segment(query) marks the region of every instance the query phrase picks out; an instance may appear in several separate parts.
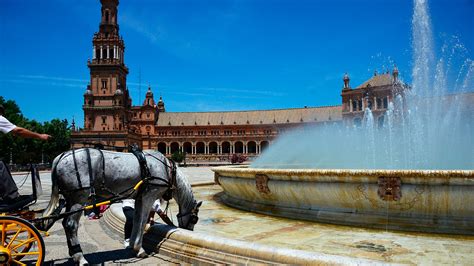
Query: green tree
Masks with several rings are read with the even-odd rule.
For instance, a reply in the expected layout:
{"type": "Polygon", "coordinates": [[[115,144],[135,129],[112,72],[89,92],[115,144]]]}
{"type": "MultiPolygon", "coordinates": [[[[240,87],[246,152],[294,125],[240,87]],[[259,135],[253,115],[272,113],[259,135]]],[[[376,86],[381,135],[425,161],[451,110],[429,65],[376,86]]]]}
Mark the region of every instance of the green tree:
{"type": "Polygon", "coordinates": [[[172,154],[171,159],[174,161],[178,163],[184,162],[183,161],[185,158],[185,154],[183,152],[179,151],[176,151],[172,154]]]}
{"type": "Polygon", "coordinates": [[[70,131],[67,120],[54,119],[48,122],[41,123],[34,120],[29,120],[25,118],[16,102],[11,100],[6,100],[0,95],[0,103],[5,107],[5,116],[9,121],[18,126],[40,133],[47,133],[53,137],[47,142],[33,139],[26,139],[14,136],[11,134],[0,134],[0,158],[8,163],[11,155],[13,159],[14,164],[40,163],[44,158],[44,162],[50,162],[60,153],[70,148],[70,131]]]}

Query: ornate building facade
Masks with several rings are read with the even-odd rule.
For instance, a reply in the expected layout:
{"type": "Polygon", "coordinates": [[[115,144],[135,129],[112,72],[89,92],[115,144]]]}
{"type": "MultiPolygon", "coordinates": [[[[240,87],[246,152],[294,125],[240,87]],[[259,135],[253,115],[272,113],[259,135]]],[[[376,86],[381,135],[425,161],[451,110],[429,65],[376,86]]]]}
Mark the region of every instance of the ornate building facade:
{"type": "Polygon", "coordinates": [[[395,95],[399,94],[403,94],[407,86],[398,79],[399,72],[397,67],[395,66],[391,74],[387,71],[386,73],[379,74],[375,72],[373,77],[353,89],[350,85],[350,77],[346,74],[344,75],[343,80],[344,84],[341,95],[342,99],[342,118],[345,124],[351,126],[360,126],[365,112],[366,108],[370,109],[376,122],[377,126],[381,127],[384,123],[385,113],[389,107],[389,103],[393,101],[395,95]]]}
{"type": "Polygon", "coordinates": [[[377,122],[383,123],[384,113],[393,99],[394,92],[401,88],[402,84],[398,82],[398,69],[394,69],[392,74],[375,75],[361,85],[353,89],[350,86],[350,80],[347,74],[343,78],[344,84],[342,91],[342,105],[323,107],[311,107],[269,110],[224,112],[168,112],[162,97],[156,103],[151,87],[147,91],[142,105],[133,107],[127,86],[128,69],[125,64],[124,56],[125,47],[123,39],[119,34],[118,15],[118,0],[102,0],[101,19],[98,32],[94,34],[93,41],[92,59],[87,62],[90,72],[90,82],[84,94],[84,129],[71,132],[71,147],[76,148],[101,144],[104,148],[124,151],[134,142],[144,149],[152,149],[157,150],[168,156],[177,151],[186,152],[186,161],[228,161],[232,154],[241,154],[251,158],[259,155],[277,136],[294,128],[320,125],[330,123],[344,123],[356,126],[360,124],[365,108],[371,109],[377,122]]]}

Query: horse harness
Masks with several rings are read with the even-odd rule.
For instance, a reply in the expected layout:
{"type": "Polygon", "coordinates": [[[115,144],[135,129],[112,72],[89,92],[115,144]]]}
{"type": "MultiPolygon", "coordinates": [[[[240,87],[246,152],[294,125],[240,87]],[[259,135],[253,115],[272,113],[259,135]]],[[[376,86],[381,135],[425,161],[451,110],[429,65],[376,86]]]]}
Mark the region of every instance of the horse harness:
{"type": "MultiPolygon", "coordinates": [[[[167,186],[168,189],[161,198],[168,202],[166,209],[168,209],[168,205],[170,200],[171,200],[173,191],[176,189],[176,170],[177,172],[176,163],[172,160],[168,160],[171,164],[171,166],[159,158],[151,154],[146,154],[141,151],[135,146],[131,146],[131,151],[137,158],[140,164],[142,175],[146,176],[145,181],[149,178],[149,180],[157,179],[166,183],[164,184],[158,184],[148,183],[149,185],[158,186],[167,186]],[[153,177],[150,173],[146,161],[146,155],[148,155],[153,158],[159,161],[170,170],[171,174],[171,182],[163,178],[159,177],[153,177]]],[[[196,205],[190,211],[183,214],[181,212],[176,215],[181,224],[183,217],[190,215],[192,216],[185,225],[183,225],[186,229],[190,223],[195,224],[198,222],[198,218],[196,210],[196,205]]],[[[169,178],[170,173],[166,170],[168,176],[169,178]]]]}
{"type": "MultiPolygon", "coordinates": [[[[163,160],[151,154],[145,154],[136,146],[131,146],[130,150],[135,156],[139,162],[141,179],[145,183],[149,185],[168,188],[162,197],[168,203],[165,212],[168,208],[168,204],[171,199],[177,183],[176,177],[177,171],[176,163],[172,160],[166,160],[172,164],[170,165],[163,160]],[[167,168],[166,173],[168,175],[168,179],[160,177],[152,176],[147,163],[146,157],[147,155],[159,161],[167,168]],[[165,183],[163,184],[158,184],[149,182],[153,180],[159,180],[165,183]]],[[[95,190],[93,185],[94,181],[90,152],[90,149],[96,149],[101,153],[102,163],[102,178],[101,189],[112,194],[116,200],[127,198],[123,194],[133,188],[133,187],[117,194],[109,189],[105,185],[105,158],[102,150],[95,148],[84,148],[86,152],[89,175],[90,186],[86,187],[82,186],[80,175],[78,168],[74,148],[72,151],[75,171],[78,183],[81,188],[67,191],[67,192],[85,189],[91,189],[89,197],[92,202],[95,202],[96,197],[95,190]]],[[[187,228],[190,223],[195,224],[198,222],[198,218],[196,210],[196,205],[191,210],[185,213],[178,213],[177,216],[178,220],[182,222],[183,217],[190,215],[192,215],[184,227],[187,228]]],[[[58,162],[62,159],[65,154],[64,152],[59,158],[58,162]]],[[[56,168],[52,170],[55,172],[56,168]]]]}
{"type": "MultiPolygon", "coordinates": [[[[93,187],[94,182],[94,178],[90,153],[90,148],[84,148],[86,152],[88,169],[89,175],[89,186],[84,187],[82,183],[80,174],[78,168],[75,149],[72,149],[72,154],[75,172],[78,184],[79,184],[79,188],[67,191],[63,191],[63,193],[71,192],[86,189],[90,189],[89,199],[95,199],[96,195],[94,185],[93,187]]],[[[105,185],[105,158],[102,150],[96,149],[100,152],[102,160],[102,177],[103,177],[101,185],[101,189],[113,194],[115,197],[117,194],[109,190],[105,185]]],[[[58,162],[55,166],[52,172],[54,173],[56,172],[56,168],[59,163],[66,153],[66,151],[60,155],[58,162]]]]}
{"type": "MultiPolygon", "coordinates": [[[[167,201],[171,200],[173,192],[176,188],[176,163],[172,160],[168,160],[171,164],[171,166],[164,161],[153,155],[144,153],[135,146],[131,146],[130,152],[135,155],[139,163],[140,169],[140,178],[148,185],[163,187],[167,187],[168,189],[163,196],[163,199],[167,201]],[[146,154],[161,162],[167,169],[166,173],[170,179],[165,179],[161,177],[152,176],[146,161],[146,154]],[[166,184],[159,184],[151,183],[150,180],[160,180],[166,184]]],[[[94,149],[100,152],[102,160],[102,181],[100,189],[112,194],[115,197],[122,197],[120,195],[133,188],[133,187],[123,192],[117,193],[107,188],[105,184],[105,159],[103,151],[101,149],[93,148],[84,148],[86,153],[89,176],[89,186],[83,186],[80,175],[77,162],[75,149],[72,149],[72,153],[75,172],[79,188],[62,192],[64,193],[86,189],[90,189],[90,193],[89,198],[95,201],[96,193],[93,185],[95,180],[93,172],[90,153],[90,149],[94,149]]],[[[55,172],[57,166],[66,153],[67,152],[63,152],[53,170],[55,172]]]]}
{"type": "Polygon", "coordinates": [[[141,178],[148,185],[156,186],[161,187],[166,187],[168,188],[162,197],[166,201],[170,201],[172,197],[173,192],[176,188],[176,172],[177,170],[175,162],[172,160],[168,160],[168,162],[171,162],[171,166],[167,163],[159,158],[151,154],[146,154],[142,152],[136,145],[132,145],[130,151],[134,154],[138,161],[140,166],[141,178]],[[146,158],[146,155],[148,155],[152,157],[160,162],[167,168],[166,172],[169,178],[171,175],[171,178],[167,179],[160,177],[152,176],[149,169],[146,158]],[[166,184],[159,184],[151,183],[152,180],[160,180],[166,184]]]}

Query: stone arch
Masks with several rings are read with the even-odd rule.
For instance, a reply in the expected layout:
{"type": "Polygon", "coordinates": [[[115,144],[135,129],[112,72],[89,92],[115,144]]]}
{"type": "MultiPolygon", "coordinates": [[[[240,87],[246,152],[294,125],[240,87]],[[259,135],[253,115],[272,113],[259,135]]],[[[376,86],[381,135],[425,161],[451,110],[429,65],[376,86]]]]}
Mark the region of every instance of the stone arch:
{"type": "Polygon", "coordinates": [[[247,153],[257,153],[257,149],[256,142],[254,141],[249,141],[247,144],[247,153]]]}
{"type": "Polygon", "coordinates": [[[218,147],[217,143],[213,141],[214,142],[210,142],[209,145],[209,154],[217,154],[218,152],[218,147]]]}
{"type": "Polygon", "coordinates": [[[243,153],[244,151],[243,147],[243,143],[241,141],[237,141],[236,143],[235,141],[234,148],[235,153],[243,153]]]}
{"type": "Polygon", "coordinates": [[[192,144],[189,142],[185,142],[183,145],[183,151],[188,154],[192,154],[192,144]]]}
{"type": "Polygon", "coordinates": [[[204,154],[205,152],[205,144],[202,142],[197,142],[196,145],[196,153],[199,154],[204,154]]]}
{"type": "Polygon", "coordinates": [[[231,147],[229,142],[228,141],[224,141],[222,144],[222,153],[225,154],[229,154],[231,150],[231,148],[229,147],[231,147]]]}
{"type": "Polygon", "coordinates": [[[170,153],[172,154],[177,151],[179,151],[179,143],[175,142],[173,142],[172,144],[171,142],[170,149],[170,153]]]}
{"type": "Polygon", "coordinates": [[[160,142],[157,147],[158,151],[163,154],[166,154],[166,147],[167,147],[166,143],[162,142],[160,142]]]}

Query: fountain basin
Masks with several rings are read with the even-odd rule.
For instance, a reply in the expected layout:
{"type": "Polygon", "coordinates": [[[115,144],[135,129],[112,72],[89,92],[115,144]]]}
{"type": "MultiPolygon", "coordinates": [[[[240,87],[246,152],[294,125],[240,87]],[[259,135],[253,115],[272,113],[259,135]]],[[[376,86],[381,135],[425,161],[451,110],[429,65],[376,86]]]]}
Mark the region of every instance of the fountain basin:
{"type": "Polygon", "coordinates": [[[224,190],[221,199],[227,205],[244,210],[289,218],[336,224],[350,225],[397,230],[474,235],[474,171],[470,170],[360,170],[338,169],[260,169],[243,166],[231,167],[217,167],[212,169],[215,173],[215,180],[224,190]]]}

